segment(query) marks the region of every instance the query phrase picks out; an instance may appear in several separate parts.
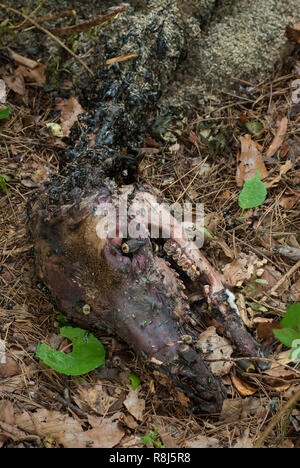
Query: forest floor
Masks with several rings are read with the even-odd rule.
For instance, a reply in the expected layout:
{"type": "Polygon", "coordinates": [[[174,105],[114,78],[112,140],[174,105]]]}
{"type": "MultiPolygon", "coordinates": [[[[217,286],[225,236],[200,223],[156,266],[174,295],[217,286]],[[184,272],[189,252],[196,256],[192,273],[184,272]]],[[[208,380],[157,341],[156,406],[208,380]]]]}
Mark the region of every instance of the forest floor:
{"type": "MultiPolygon", "coordinates": [[[[271,368],[259,373],[242,370],[234,360],[217,368],[227,389],[228,395],[220,415],[193,415],[169,388],[162,385],[146,373],[142,363],[126,345],[103,333],[97,335],[107,351],[107,365],[80,377],[70,377],[57,373],[35,357],[37,342],[44,342],[61,351],[69,345],[59,334],[59,312],[51,301],[48,291],[36,276],[33,247],[28,232],[27,202],[35,191],[59,169],[59,159],[69,140],[48,132],[49,124],[63,124],[65,133],[76,119],[76,104],[66,106],[66,93],[77,94],[71,76],[51,60],[47,65],[27,62],[32,57],[24,51],[24,56],[14,56],[12,61],[1,60],[0,76],[6,83],[7,97],[1,108],[10,107],[10,115],[0,121],[0,343],[5,344],[5,361],[0,362],[0,447],[153,447],[251,447],[258,443],[265,447],[299,447],[300,407],[295,405],[280,413],[287,401],[300,389],[299,372],[289,357],[289,351],[273,336],[272,329],[280,327],[280,321],[290,302],[300,302],[300,128],[299,105],[295,99],[295,80],[300,77],[300,66],[296,54],[289,69],[259,84],[241,83],[240,95],[218,92],[219,104],[214,100],[214,112],[199,112],[194,121],[186,122],[180,129],[169,127],[167,141],[147,134],[139,156],[139,182],[149,184],[162,193],[167,202],[204,203],[206,235],[203,250],[216,269],[224,273],[226,280],[235,291],[244,323],[256,339],[270,351],[271,368]],[[263,163],[264,167],[263,179],[268,191],[265,202],[258,207],[243,211],[237,202],[245,177],[245,167],[252,166],[252,176],[263,163]],[[54,92],[47,89],[44,72],[49,78],[49,71],[59,77],[59,88],[54,92]],[[133,391],[129,377],[132,373],[139,377],[140,385],[133,391]],[[275,426],[260,440],[266,429],[279,413],[275,426]],[[288,252],[284,245],[294,249],[292,257],[288,252]]],[[[209,360],[219,359],[216,349],[206,355],[209,360]]],[[[215,348],[228,345],[215,340],[215,348]]],[[[13,38],[7,37],[8,45],[13,49],[13,38]]],[[[194,291],[190,302],[197,302],[194,291]]]]}

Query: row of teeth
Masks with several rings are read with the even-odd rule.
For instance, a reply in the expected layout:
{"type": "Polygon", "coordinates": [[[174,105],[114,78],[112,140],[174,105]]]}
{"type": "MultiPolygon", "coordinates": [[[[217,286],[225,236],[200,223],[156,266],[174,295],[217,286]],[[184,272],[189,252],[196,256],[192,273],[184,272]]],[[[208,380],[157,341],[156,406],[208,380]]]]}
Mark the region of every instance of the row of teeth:
{"type": "MultiPolygon", "coordinates": [[[[191,260],[187,259],[186,255],[182,251],[178,245],[174,241],[168,240],[164,245],[164,249],[168,256],[172,257],[176,261],[177,265],[181,267],[182,270],[186,272],[189,277],[194,281],[199,278],[200,274],[197,268],[191,260]]],[[[185,321],[195,327],[198,323],[189,315],[190,311],[190,306],[186,302],[183,306],[183,310],[186,312],[185,321]]],[[[176,271],[175,274],[178,279],[180,286],[181,290],[181,297],[187,302],[189,298],[182,292],[186,289],[183,283],[179,278],[179,275],[176,271]]],[[[171,265],[167,262],[166,262],[169,267],[171,265]]]]}
{"type": "Polygon", "coordinates": [[[189,259],[185,255],[180,247],[173,241],[170,240],[165,242],[164,249],[168,256],[171,256],[177,264],[189,277],[193,281],[197,280],[200,276],[200,273],[197,268],[195,264],[189,259]]]}

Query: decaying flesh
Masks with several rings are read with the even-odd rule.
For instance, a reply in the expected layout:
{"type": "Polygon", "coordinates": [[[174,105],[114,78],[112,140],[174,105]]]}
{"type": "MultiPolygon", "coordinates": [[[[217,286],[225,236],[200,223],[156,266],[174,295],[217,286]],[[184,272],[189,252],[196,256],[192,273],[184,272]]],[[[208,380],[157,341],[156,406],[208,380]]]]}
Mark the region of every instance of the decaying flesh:
{"type": "Polygon", "coordinates": [[[207,300],[211,305],[213,315],[222,323],[226,332],[245,356],[254,356],[258,354],[257,347],[251,336],[244,329],[231,293],[224,288],[221,277],[212,267],[193,242],[187,238],[183,227],[165,208],[160,199],[145,188],[138,188],[133,185],[125,186],[123,192],[128,198],[125,218],[115,201],[122,199],[122,191],[113,184],[109,183],[95,194],[76,204],[63,207],[59,216],[48,219],[38,217],[34,229],[35,245],[40,276],[51,291],[59,308],[72,320],[90,329],[103,328],[117,334],[146,359],[150,369],[157,377],[167,376],[177,390],[184,393],[189,399],[193,409],[208,412],[219,412],[225,393],[222,382],[212,375],[195,346],[195,337],[187,335],[185,325],[193,321],[187,298],[184,293],[185,288],[177,273],[164,258],[157,256],[153,251],[150,234],[155,229],[163,236],[170,232],[170,239],[165,239],[164,248],[167,256],[172,257],[180,270],[185,272],[193,281],[202,279],[207,300]],[[130,256],[122,254],[123,239],[128,237],[128,223],[135,223],[133,227],[138,227],[138,246],[130,256]],[[116,212],[117,226],[111,230],[109,215],[116,212]],[[148,214],[153,209],[161,215],[155,219],[148,214]]]}
{"type": "Polygon", "coordinates": [[[134,185],[138,150],[142,145],[145,134],[151,134],[151,116],[155,118],[156,107],[162,93],[174,79],[178,67],[185,59],[188,49],[186,29],[176,1],[146,1],[147,9],[130,13],[113,26],[101,30],[99,44],[87,58],[96,64],[108,58],[137,52],[138,58],[99,68],[95,67],[93,80],[88,82],[83,76],[80,81],[81,104],[88,113],[82,117],[72,136],[75,143],[62,157],[60,175],[53,177],[32,202],[30,209],[30,221],[36,254],[37,271],[56,300],[58,310],[64,312],[70,320],[91,330],[104,328],[114,333],[145,358],[149,369],[158,378],[167,377],[177,391],[183,392],[190,402],[191,407],[202,412],[219,412],[225,395],[224,387],[205,364],[196,346],[197,334],[182,282],[178,276],[182,271],[193,281],[201,281],[212,318],[222,324],[224,331],[236,345],[237,352],[243,356],[259,356],[258,347],[243,326],[232,293],[224,287],[221,276],[215,271],[200,251],[186,236],[181,225],[167,213],[164,217],[164,207],[158,196],[147,189],[134,185]],[[136,240],[124,232],[124,215],[117,211],[117,229],[105,237],[98,234],[107,223],[107,218],[101,207],[106,203],[108,212],[113,212],[119,195],[124,196],[128,192],[127,221],[133,220],[143,228],[136,240]],[[165,258],[153,253],[151,233],[154,227],[164,238],[165,258]],[[163,222],[147,219],[147,209],[154,206],[162,215],[163,222]],[[130,247],[134,241],[136,246],[128,256],[122,247],[125,240],[130,247]],[[169,226],[176,227],[174,235],[166,236],[169,226]],[[177,273],[167,261],[172,260],[177,266],[177,273]]]}

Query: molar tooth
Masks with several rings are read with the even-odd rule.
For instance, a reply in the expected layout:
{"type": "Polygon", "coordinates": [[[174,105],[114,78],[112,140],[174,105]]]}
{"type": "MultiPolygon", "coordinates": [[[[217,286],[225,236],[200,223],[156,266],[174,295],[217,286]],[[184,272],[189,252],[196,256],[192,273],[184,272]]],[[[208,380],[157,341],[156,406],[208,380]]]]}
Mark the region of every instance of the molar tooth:
{"type": "Polygon", "coordinates": [[[190,269],[186,271],[187,274],[193,282],[194,281],[200,276],[200,273],[199,272],[194,270],[190,268],[190,269]]]}
{"type": "Polygon", "coordinates": [[[187,257],[184,255],[182,255],[177,264],[178,264],[178,266],[182,267],[187,261],[187,257]]]}
{"type": "Polygon", "coordinates": [[[177,262],[180,260],[181,256],[181,254],[172,254],[172,258],[177,262]]]}
{"type": "Polygon", "coordinates": [[[177,246],[174,242],[168,241],[166,241],[164,245],[164,250],[175,251],[177,246]]]}
{"type": "Polygon", "coordinates": [[[188,271],[190,268],[192,264],[188,259],[183,265],[183,267],[184,271],[188,271]]]}
{"type": "Polygon", "coordinates": [[[184,300],[188,300],[188,297],[182,292],[181,291],[181,296],[184,300]]]}
{"type": "Polygon", "coordinates": [[[196,279],[200,277],[200,273],[195,266],[196,265],[192,265],[188,271],[187,272],[188,276],[194,281],[196,279]]]}

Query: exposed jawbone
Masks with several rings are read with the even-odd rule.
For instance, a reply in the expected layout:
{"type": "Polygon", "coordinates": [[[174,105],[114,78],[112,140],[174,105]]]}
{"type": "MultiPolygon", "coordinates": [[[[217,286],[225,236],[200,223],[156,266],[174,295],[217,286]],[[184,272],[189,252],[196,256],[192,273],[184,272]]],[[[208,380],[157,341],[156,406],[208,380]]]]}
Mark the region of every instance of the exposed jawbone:
{"type": "Polygon", "coordinates": [[[188,238],[182,225],[168,212],[157,195],[149,192],[147,188],[138,189],[134,185],[117,192],[115,187],[105,187],[93,196],[82,200],[80,204],[63,207],[58,218],[46,219],[38,213],[34,234],[39,274],[49,288],[57,302],[58,308],[74,321],[88,328],[104,328],[116,334],[125,341],[136,351],[146,357],[149,366],[157,376],[166,375],[178,391],[183,391],[190,400],[193,407],[201,411],[216,412],[220,410],[225,393],[221,381],[212,375],[194,346],[193,336],[186,340],[186,326],[192,323],[189,305],[184,294],[184,285],[167,261],[153,254],[150,235],[150,231],[154,231],[167,238],[164,247],[167,255],[173,258],[179,267],[194,281],[200,278],[204,281],[204,292],[213,313],[224,326],[226,332],[238,346],[241,353],[247,356],[255,356],[259,354],[256,344],[244,328],[234,301],[225,288],[220,274],[216,272],[194,243],[188,238]],[[122,255],[121,248],[123,239],[128,237],[128,224],[133,223],[131,235],[135,227],[140,227],[136,232],[141,245],[131,256],[122,255]],[[89,304],[89,315],[84,314],[85,304],[89,304]],[[151,210],[160,215],[151,218],[151,210]]]}

